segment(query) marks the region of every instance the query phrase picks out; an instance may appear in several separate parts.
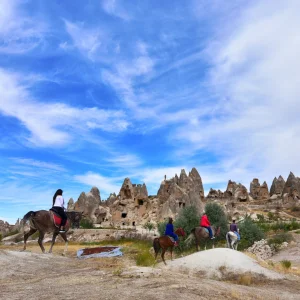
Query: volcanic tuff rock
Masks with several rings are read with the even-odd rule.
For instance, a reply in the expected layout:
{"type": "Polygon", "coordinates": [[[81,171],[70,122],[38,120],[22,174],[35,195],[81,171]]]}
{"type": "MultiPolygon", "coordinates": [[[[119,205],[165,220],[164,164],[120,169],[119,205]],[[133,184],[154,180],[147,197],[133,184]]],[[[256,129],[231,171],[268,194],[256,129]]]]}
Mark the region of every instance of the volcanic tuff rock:
{"type": "Polygon", "coordinates": [[[95,222],[97,221],[97,217],[95,214],[96,209],[98,208],[101,203],[101,199],[99,190],[97,187],[93,187],[89,193],[82,192],[80,195],[76,203],[75,204],[74,209],[77,211],[82,211],[84,216],[95,222]]]}
{"type": "Polygon", "coordinates": [[[254,178],[250,184],[250,196],[254,199],[260,200],[263,199],[269,199],[268,185],[267,184],[264,180],[264,182],[261,186],[257,178],[254,178]]]}
{"type": "Polygon", "coordinates": [[[210,190],[207,196],[208,199],[220,199],[224,197],[224,193],[219,190],[218,191],[214,189],[210,188],[210,190]]]}
{"type": "Polygon", "coordinates": [[[179,179],[177,175],[169,180],[164,180],[162,182],[157,195],[159,203],[159,214],[158,218],[161,219],[167,218],[169,216],[175,216],[180,210],[186,206],[195,206],[199,212],[203,210],[202,200],[204,199],[204,191],[203,187],[202,180],[197,170],[193,168],[188,176],[183,168],[179,177],[179,179]]]}
{"type": "Polygon", "coordinates": [[[67,205],[67,210],[70,211],[75,209],[75,204],[73,198],[70,198],[67,205]]]}
{"type": "Polygon", "coordinates": [[[290,173],[282,191],[283,203],[288,203],[290,207],[291,206],[297,205],[299,203],[300,195],[300,178],[295,176],[291,171],[290,173]]]}
{"type": "Polygon", "coordinates": [[[276,176],[273,180],[270,190],[270,196],[274,195],[278,195],[281,196],[285,185],[285,181],[281,175],[280,175],[277,180],[276,176]]]}

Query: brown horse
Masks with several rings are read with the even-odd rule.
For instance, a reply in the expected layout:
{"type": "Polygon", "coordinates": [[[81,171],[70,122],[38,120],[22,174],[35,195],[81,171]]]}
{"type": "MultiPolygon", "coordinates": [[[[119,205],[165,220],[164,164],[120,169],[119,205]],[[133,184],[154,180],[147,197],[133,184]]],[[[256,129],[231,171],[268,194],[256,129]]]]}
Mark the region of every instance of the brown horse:
{"type": "MultiPolygon", "coordinates": [[[[166,266],[165,258],[164,260],[164,255],[167,249],[170,248],[171,256],[171,261],[172,259],[172,255],[174,244],[174,243],[170,238],[169,236],[162,236],[158,238],[155,238],[153,242],[153,246],[155,253],[155,261],[156,259],[160,249],[162,249],[162,253],[161,256],[164,263],[166,266]]],[[[182,228],[178,228],[175,232],[178,236],[185,236],[185,233],[183,229],[182,228]]]]}
{"type": "MultiPolygon", "coordinates": [[[[201,240],[205,240],[205,249],[206,251],[207,242],[210,238],[209,239],[209,234],[207,229],[203,227],[194,227],[196,228],[192,229],[191,233],[185,241],[185,243],[189,243],[194,239],[195,239],[196,247],[197,251],[199,251],[200,242],[201,240]]],[[[220,233],[220,227],[211,226],[212,232],[213,232],[213,236],[218,236],[220,233]]],[[[214,238],[213,241],[213,249],[214,247],[214,238]]]]}
{"type": "Polygon", "coordinates": [[[23,218],[23,225],[29,220],[30,230],[26,233],[24,233],[24,246],[23,251],[26,250],[26,243],[28,238],[37,231],[39,232],[39,236],[38,243],[43,253],[45,253],[45,249],[43,245],[43,240],[46,232],[53,232],[52,243],[48,253],[52,253],[51,252],[57,236],[59,233],[65,242],[64,254],[67,252],[68,242],[66,234],[69,229],[70,224],[69,219],[67,222],[64,227],[65,227],[65,232],[61,233],[59,231],[59,226],[56,226],[53,219],[53,211],[40,210],[35,212],[33,211],[28,212],[23,218]]]}

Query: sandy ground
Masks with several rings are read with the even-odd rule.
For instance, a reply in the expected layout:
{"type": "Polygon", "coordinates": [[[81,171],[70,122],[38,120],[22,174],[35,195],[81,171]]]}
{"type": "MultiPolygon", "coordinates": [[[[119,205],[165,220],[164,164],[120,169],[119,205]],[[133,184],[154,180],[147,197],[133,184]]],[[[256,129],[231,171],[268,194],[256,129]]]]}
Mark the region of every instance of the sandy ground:
{"type": "MultiPolygon", "coordinates": [[[[66,257],[61,256],[63,245],[58,245],[54,254],[41,254],[37,247],[29,249],[34,252],[24,252],[0,249],[0,299],[119,299],[230,299],[300,299],[300,286],[299,277],[276,280],[262,280],[254,283],[249,286],[240,285],[228,278],[227,280],[209,279],[201,272],[190,273],[170,265],[183,259],[178,259],[173,262],[167,261],[168,267],[160,263],[153,268],[140,268],[133,266],[132,262],[127,260],[125,256],[117,258],[104,258],[80,260],[73,255],[66,257]]],[[[208,250],[198,253],[199,257],[207,252],[206,256],[213,258],[208,250]]]]}

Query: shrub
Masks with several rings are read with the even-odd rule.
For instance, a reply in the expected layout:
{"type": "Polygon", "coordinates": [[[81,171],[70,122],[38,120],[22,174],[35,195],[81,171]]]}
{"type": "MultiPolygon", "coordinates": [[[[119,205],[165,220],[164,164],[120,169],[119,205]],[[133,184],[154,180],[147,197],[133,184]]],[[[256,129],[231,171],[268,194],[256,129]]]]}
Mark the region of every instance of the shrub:
{"type": "Polygon", "coordinates": [[[293,212],[297,212],[300,211],[300,207],[299,206],[296,206],[292,207],[291,211],[293,212]]]}
{"type": "Polygon", "coordinates": [[[293,238],[291,234],[289,233],[279,233],[281,234],[276,234],[276,235],[269,239],[268,238],[268,243],[269,245],[274,244],[282,244],[284,242],[290,242],[293,238]]]}
{"type": "Polygon", "coordinates": [[[196,227],[199,226],[199,222],[200,218],[196,208],[197,207],[191,206],[187,207],[186,207],[181,210],[177,218],[174,223],[174,227],[177,228],[181,227],[181,229],[182,227],[187,235],[190,234],[191,230],[196,227]]]}
{"type": "Polygon", "coordinates": [[[289,269],[291,266],[291,261],[287,260],[283,260],[280,262],[283,267],[287,269],[289,269]]]}
{"type": "Polygon", "coordinates": [[[285,242],[290,242],[293,238],[291,234],[287,233],[281,233],[279,234],[278,234],[269,239],[268,238],[268,243],[271,247],[271,244],[274,248],[276,252],[277,251],[279,250],[282,243],[285,242]]]}
{"type": "Polygon", "coordinates": [[[220,239],[224,239],[228,230],[228,224],[226,215],[223,209],[219,204],[215,203],[207,203],[205,207],[205,211],[211,224],[217,227],[219,227],[221,228],[220,235],[216,238],[220,239]]]}
{"type": "Polygon", "coordinates": [[[160,222],[157,224],[157,228],[160,235],[160,236],[164,235],[167,223],[167,221],[163,221],[165,222],[160,222]]]}
{"type": "Polygon", "coordinates": [[[264,215],[260,214],[257,214],[258,223],[259,222],[264,222],[265,220],[265,219],[264,215]]]}
{"type": "Polygon", "coordinates": [[[144,224],[143,227],[144,228],[149,230],[149,232],[154,229],[155,229],[155,224],[151,223],[152,222],[148,222],[144,224]]]}
{"type": "Polygon", "coordinates": [[[87,229],[93,229],[94,227],[93,222],[91,220],[84,218],[80,221],[80,228],[87,229]]]}
{"type": "Polygon", "coordinates": [[[137,254],[136,259],[136,265],[139,266],[152,266],[155,262],[155,260],[152,254],[151,255],[149,251],[148,252],[144,252],[137,254]]]}
{"type": "Polygon", "coordinates": [[[239,244],[239,248],[242,250],[249,247],[256,241],[258,241],[264,238],[264,233],[253,221],[249,216],[246,216],[243,222],[239,223],[239,227],[241,235],[241,240],[239,244]]]}

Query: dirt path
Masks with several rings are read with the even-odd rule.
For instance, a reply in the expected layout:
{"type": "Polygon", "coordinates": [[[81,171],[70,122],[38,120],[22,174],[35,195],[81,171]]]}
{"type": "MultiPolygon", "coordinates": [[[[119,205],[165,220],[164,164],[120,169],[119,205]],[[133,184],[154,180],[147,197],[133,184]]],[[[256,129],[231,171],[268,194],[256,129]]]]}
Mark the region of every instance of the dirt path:
{"type": "Polygon", "coordinates": [[[79,260],[73,257],[63,257],[56,254],[43,254],[37,253],[0,250],[0,291],[1,299],[109,299],[140,299],[144,300],[159,299],[259,299],[299,299],[300,291],[299,281],[291,280],[265,282],[254,286],[246,286],[220,281],[207,279],[200,275],[190,275],[169,270],[163,266],[155,268],[132,268],[124,258],[108,258],[85,260],[79,260]]]}

